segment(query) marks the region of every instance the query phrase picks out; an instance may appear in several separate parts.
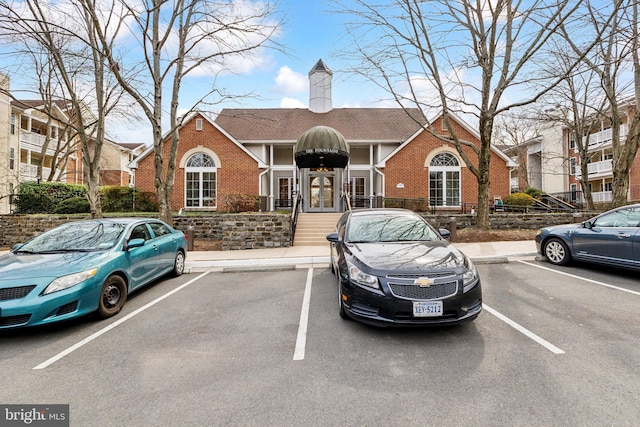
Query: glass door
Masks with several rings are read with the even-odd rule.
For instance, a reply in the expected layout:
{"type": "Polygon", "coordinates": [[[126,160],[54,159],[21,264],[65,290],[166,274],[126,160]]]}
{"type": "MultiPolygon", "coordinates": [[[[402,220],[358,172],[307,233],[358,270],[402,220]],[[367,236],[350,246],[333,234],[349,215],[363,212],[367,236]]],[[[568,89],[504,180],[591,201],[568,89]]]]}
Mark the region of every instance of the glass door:
{"type": "Polygon", "coordinates": [[[310,174],[308,177],[308,210],[311,212],[333,212],[336,210],[335,191],[335,175],[321,174],[310,174]]]}

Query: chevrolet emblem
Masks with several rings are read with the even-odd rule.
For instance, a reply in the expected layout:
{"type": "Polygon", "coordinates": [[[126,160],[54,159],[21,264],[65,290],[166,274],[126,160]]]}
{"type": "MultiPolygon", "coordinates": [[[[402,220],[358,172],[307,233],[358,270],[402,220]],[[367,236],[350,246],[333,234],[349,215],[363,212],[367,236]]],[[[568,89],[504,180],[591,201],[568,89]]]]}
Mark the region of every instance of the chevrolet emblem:
{"type": "Polygon", "coordinates": [[[435,280],[427,277],[422,277],[415,280],[414,281],[414,285],[418,285],[422,288],[430,287],[431,285],[435,283],[435,280]]]}

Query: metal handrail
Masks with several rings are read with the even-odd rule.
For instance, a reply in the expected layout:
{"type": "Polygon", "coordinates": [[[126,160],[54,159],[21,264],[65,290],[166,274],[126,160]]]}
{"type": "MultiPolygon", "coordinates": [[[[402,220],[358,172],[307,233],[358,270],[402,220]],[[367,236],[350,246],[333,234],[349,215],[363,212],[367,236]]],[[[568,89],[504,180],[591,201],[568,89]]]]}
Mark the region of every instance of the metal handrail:
{"type": "Polygon", "coordinates": [[[300,209],[301,204],[302,202],[302,198],[299,192],[293,202],[291,217],[292,239],[295,234],[298,216],[300,209]]]}
{"type": "Polygon", "coordinates": [[[345,204],[348,211],[351,211],[352,209],[350,200],[350,196],[348,191],[345,191],[342,196],[345,200],[345,204]]]}

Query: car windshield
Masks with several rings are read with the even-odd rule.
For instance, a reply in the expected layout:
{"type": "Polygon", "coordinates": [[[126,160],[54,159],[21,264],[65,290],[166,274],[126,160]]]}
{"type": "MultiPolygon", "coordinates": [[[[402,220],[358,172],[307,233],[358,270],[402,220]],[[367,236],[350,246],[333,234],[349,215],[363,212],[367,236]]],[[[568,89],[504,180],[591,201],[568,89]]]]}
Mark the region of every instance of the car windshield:
{"type": "Polygon", "coordinates": [[[423,220],[414,216],[408,215],[363,215],[352,217],[349,224],[347,240],[352,243],[359,242],[379,242],[412,241],[438,240],[438,236],[432,228],[423,220]]]}
{"type": "Polygon", "coordinates": [[[52,252],[85,251],[89,251],[104,250],[113,247],[123,233],[124,227],[122,224],[111,222],[106,222],[86,221],[88,222],[72,223],[66,224],[46,232],[34,238],[19,248],[19,252],[41,253],[52,252]]]}

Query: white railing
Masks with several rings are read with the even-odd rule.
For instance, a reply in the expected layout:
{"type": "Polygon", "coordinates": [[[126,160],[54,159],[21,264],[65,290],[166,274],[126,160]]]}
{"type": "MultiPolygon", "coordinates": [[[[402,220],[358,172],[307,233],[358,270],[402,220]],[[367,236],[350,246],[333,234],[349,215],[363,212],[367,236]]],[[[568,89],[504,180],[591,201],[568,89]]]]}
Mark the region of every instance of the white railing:
{"type": "MultiPolygon", "coordinates": [[[[589,178],[593,178],[594,176],[598,176],[602,175],[611,174],[613,169],[612,166],[612,159],[607,160],[598,162],[592,162],[587,165],[589,178]]],[[[576,166],[575,174],[578,179],[581,177],[581,173],[580,169],[576,166]]]]}
{"type": "MultiPolygon", "coordinates": [[[[608,129],[589,135],[589,143],[588,147],[590,150],[606,144],[612,142],[612,129],[608,129]]],[[[628,125],[620,125],[620,137],[622,141],[628,136],[629,130],[628,125]]]]}
{"type": "Polygon", "coordinates": [[[599,174],[608,173],[612,172],[612,159],[607,160],[598,162],[593,162],[588,164],[588,173],[591,177],[592,174],[599,174]]]}
{"type": "Polygon", "coordinates": [[[610,191],[606,191],[602,192],[591,192],[594,203],[603,202],[611,202],[612,200],[612,192],[610,191]]]}
{"type": "MultiPolygon", "coordinates": [[[[33,151],[40,152],[42,148],[46,142],[46,137],[43,135],[23,130],[20,130],[20,137],[21,143],[23,148],[33,151]]],[[[48,147],[46,153],[48,155],[54,155],[57,147],[65,144],[65,142],[52,138],[49,141],[48,147]]]]}
{"type": "MultiPolygon", "coordinates": [[[[20,181],[34,181],[38,179],[37,173],[38,167],[35,165],[24,164],[20,164],[20,181]]],[[[51,170],[50,168],[42,167],[42,178],[45,179],[48,177],[51,170]]]]}

